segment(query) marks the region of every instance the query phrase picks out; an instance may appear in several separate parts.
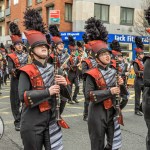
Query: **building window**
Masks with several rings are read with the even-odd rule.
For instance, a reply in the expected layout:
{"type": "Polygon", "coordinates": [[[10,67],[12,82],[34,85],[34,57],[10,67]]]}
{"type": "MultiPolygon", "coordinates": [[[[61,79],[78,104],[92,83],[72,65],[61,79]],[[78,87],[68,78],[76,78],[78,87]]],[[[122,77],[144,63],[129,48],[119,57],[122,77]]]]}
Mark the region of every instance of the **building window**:
{"type": "Polygon", "coordinates": [[[99,19],[103,21],[104,22],[109,22],[109,5],[98,4],[94,4],[94,17],[95,15],[96,19],[99,19]]]}
{"type": "Polygon", "coordinates": [[[9,8],[10,6],[10,0],[7,0],[6,3],[6,8],[9,8]]]}
{"type": "Polygon", "coordinates": [[[121,13],[120,18],[121,16],[120,20],[120,24],[125,25],[133,25],[134,15],[134,9],[132,8],[127,8],[121,7],[121,13]]]}
{"type": "Polygon", "coordinates": [[[36,0],[37,3],[41,3],[43,1],[41,0],[36,0]]]}
{"type": "Polygon", "coordinates": [[[50,25],[50,10],[54,10],[54,6],[49,6],[51,7],[47,7],[47,24],[50,25]]]}
{"type": "Polygon", "coordinates": [[[32,0],[27,0],[27,4],[28,8],[30,6],[32,6],[32,0]]]}
{"type": "Polygon", "coordinates": [[[65,6],[65,21],[73,22],[72,21],[72,4],[66,3],[65,6]]]}
{"type": "Polygon", "coordinates": [[[18,4],[19,0],[14,0],[14,5],[18,4]]]}

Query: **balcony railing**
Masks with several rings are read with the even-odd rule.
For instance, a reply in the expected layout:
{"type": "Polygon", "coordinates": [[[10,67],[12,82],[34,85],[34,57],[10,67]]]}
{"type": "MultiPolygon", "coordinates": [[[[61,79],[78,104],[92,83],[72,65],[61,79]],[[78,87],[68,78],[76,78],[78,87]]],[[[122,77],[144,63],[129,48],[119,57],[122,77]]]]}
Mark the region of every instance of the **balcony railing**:
{"type": "Polygon", "coordinates": [[[10,14],[10,7],[9,7],[5,9],[5,16],[9,16],[10,14]]]}

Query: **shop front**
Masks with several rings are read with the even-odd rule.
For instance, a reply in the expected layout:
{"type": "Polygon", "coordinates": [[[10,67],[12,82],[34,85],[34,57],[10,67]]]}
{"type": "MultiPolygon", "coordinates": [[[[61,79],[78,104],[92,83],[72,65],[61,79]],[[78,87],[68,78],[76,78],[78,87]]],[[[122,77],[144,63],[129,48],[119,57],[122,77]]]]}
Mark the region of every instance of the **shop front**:
{"type": "MultiPolygon", "coordinates": [[[[110,44],[113,40],[117,40],[120,44],[122,49],[123,55],[127,57],[130,60],[134,60],[136,58],[135,51],[134,49],[136,48],[135,41],[134,43],[135,36],[131,35],[117,34],[109,34],[108,39],[108,44],[110,44]]],[[[69,44],[68,40],[68,36],[71,35],[73,36],[76,41],[83,41],[82,38],[82,34],[83,36],[84,32],[61,32],[61,35],[63,40],[65,44],[65,48],[69,49],[68,48],[68,44],[69,44]]],[[[141,37],[144,44],[144,51],[145,53],[149,53],[149,38],[148,36],[145,36],[141,37]]]]}

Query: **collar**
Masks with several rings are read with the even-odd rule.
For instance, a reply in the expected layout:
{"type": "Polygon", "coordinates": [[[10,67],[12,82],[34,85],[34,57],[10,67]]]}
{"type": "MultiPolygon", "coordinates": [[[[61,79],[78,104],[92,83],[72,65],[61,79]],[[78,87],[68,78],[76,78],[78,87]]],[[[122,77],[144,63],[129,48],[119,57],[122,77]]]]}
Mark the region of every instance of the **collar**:
{"type": "Polygon", "coordinates": [[[108,64],[105,69],[102,65],[98,64],[98,68],[102,70],[108,70],[108,64]]]}
{"type": "Polygon", "coordinates": [[[34,59],[33,62],[34,64],[40,67],[45,68],[46,68],[47,64],[46,60],[44,64],[44,65],[40,62],[39,61],[34,59]]]}

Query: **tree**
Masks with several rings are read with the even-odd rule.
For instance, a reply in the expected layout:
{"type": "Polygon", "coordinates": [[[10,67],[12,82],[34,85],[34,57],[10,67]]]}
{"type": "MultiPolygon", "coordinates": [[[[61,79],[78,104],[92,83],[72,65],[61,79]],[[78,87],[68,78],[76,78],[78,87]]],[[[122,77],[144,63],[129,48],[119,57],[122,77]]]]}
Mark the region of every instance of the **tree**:
{"type": "Polygon", "coordinates": [[[145,18],[145,11],[150,5],[150,0],[142,0],[141,9],[141,10],[136,12],[136,16],[134,22],[135,25],[134,28],[135,31],[142,36],[150,35],[146,32],[146,28],[150,26],[149,25],[146,19],[145,18]]]}

